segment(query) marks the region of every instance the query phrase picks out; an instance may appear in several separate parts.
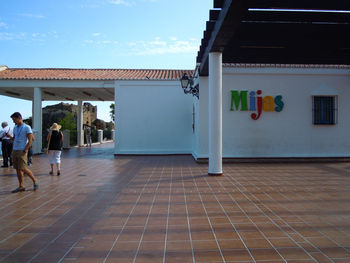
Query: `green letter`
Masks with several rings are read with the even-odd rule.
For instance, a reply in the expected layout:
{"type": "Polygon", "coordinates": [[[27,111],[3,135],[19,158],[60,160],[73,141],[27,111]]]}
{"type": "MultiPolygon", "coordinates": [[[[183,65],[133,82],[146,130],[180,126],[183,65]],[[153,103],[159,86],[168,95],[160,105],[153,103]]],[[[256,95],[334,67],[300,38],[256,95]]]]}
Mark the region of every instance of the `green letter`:
{"type": "Polygon", "coordinates": [[[247,101],[247,95],[248,91],[243,91],[239,92],[238,90],[231,90],[231,106],[230,110],[233,111],[234,111],[234,104],[236,108],[237,111],[239,107],[239,105],[241,102],[241,111],[246,111],[248,110],[247,101]]]}

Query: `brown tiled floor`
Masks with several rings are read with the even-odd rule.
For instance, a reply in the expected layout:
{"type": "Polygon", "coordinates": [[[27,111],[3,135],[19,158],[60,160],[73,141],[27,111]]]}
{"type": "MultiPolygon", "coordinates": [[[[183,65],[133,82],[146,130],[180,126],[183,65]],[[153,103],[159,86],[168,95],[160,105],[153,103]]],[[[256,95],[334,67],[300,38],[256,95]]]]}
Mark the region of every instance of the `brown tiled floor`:
{"type": "Polygon", "coordinates": [[[32,169],[40,180],[40,189],[33,193],[31,181],[25,178],[26,192],[14,194],[9,192],[17,186],[16,172],[12,169],[0,169],[0,262],[168,262],[264,262],[268,263],[287,262],[350,262],[350,163],[224,164],[224,177],[207,177],[207,165],[195,163],[191,156],[146,156],[113,158],[111,143],[91,148],[73,149],[64,153],[62,173],[60,177],[48,175],[49,167],[46,156],[35,156],[32,169]]]}

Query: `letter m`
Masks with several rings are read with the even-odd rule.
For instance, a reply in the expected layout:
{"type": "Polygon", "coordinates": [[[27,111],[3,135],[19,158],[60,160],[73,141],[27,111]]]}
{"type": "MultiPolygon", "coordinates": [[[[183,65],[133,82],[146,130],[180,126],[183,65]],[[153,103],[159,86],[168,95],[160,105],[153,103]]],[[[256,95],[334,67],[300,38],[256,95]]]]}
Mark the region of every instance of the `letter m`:
{"type": "Polygon", "coordinates": [[[239,106],[241,103],[241,111],[246,111],[248,110],[247,101],[247,97],[248,91],[243,91],[239,92],[238,90],[231,90],[231,106],[230,111],[239,110],[239,106]],[[235,105],[235,109],[234,108],[235,105]]]}

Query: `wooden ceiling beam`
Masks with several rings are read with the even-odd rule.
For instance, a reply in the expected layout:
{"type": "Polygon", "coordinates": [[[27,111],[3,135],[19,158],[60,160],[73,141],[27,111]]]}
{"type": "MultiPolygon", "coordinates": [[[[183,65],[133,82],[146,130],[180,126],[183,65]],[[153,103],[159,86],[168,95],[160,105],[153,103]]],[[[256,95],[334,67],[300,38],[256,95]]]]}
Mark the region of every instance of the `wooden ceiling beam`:
{"type": "Polygon", "coordinates": [[[249,7],[251,8],[272,9],[270,8],[277,9],[301,9],[324,10],[350,10],[350,1],[346,0],[334,0],[330,1],[314,0],[310,0],[304,1],[306,0],[250,0],[249,7]]]}
{"type": "Polygon", "coordinates": [[[301,52],[297,49],[266,49],[262,50],[258,49],[237,49],[236,52],[231,52],[225,51],[223,55],[223,63],[261,63],[284,64],[347,64],[348,66],[350,59],[350,53],[345,54],[336,50],[328,50],[320,55],[319,50],[315,49],[314,50],[310,49],[307,53],[301,52]]]}
{"type": "Polygon", "coordinates": [[[211,23],[207,23],[207,28],[197,58],[197,63],[200,63],[199,75],[209,75],[208,62],[210,52],[223,52],[223,62],[228,63],[291,63],[350,64],[350,42],[347,38],[347,32],[350,32],[350,12],[314,12],[309,10],[350,10],[350,0],[335,0],[329,1],[315,0],[223,0],[214,0],[214,5],[222,10],[212,10],[210,15],[211,23]],[[290,9],[289,11],[265,10],[274,8],[279,9],[290,9]],[[291,9],[300,9],[298,11],[291,9]]]}
{"type": "Polygon", "coordinates": [[[216,21],[218,19],[220,12],[220,10],[210,10],[209,15],[209,20],[212,21],[216,21]]]}
{"type": "MultiPolygon", "coordinates": [[[[234,34],[236,29],[239,24],[241,19],[248,11],[248,1],[244,0],[224,0],[223,3],[222,9],[220,12],[218,19],[215,23],[213,31],[203,54],[200,58],[197,59],[198,63],[201,63],[199,70],[200,75],[208,75],[208,61],[210,52],[218,51],[222,51],[221,46],[226,45],[234,34]],[[224,24],[230,27],[229,37],[222,38],[221,34],[222,34],[221,28],[224,24]]],[[[215,6],[215,0],[214,3],[215,6]]]]}
{"type": "Polygon", "coordinates": [[[344,13],[336,12],[338,13],[318,12],[304,12],[290,11],[286,12],[280,11],[251,11],[241,20],[248,22],[271,22],[278,23],[285,22],[308,23],[343,23],[347,24],[350,23],[350,13],[344,13]]]}
{"type": "Polygon", "coordinates": [[[224,4],[225,0],[214,0],[214,8],[222,8],[224,4]]]}
{"type": "Polygon", "coordinates": [[[265,23],[243,23],[237,31],[235,39],[240,40],[249,40],[258,42],[266,40],[278,42],[282,40],[283,41],[301,41],[309,39],[311,41],[318,42],[324,40],[346,41],[348,39],[344,32],[350,32],[350,24],[343,24],[339,25],[331,24],[324,25],[318,24],[289,24],[271,23],[273,24],[265,23]]]}

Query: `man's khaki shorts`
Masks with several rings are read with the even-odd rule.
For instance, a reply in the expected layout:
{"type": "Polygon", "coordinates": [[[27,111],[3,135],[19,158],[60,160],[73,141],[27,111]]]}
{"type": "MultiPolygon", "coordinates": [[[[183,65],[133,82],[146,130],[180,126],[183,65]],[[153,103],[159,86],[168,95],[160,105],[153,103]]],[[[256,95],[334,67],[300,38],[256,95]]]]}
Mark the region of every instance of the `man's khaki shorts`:
{"type": "Polygon", "coordinates": [[[15,169],[19,169],[23,170],[27,168],[27,153],[21,150],[14,150],[12,153],[12,158],[13,166],[15,169]]]}

